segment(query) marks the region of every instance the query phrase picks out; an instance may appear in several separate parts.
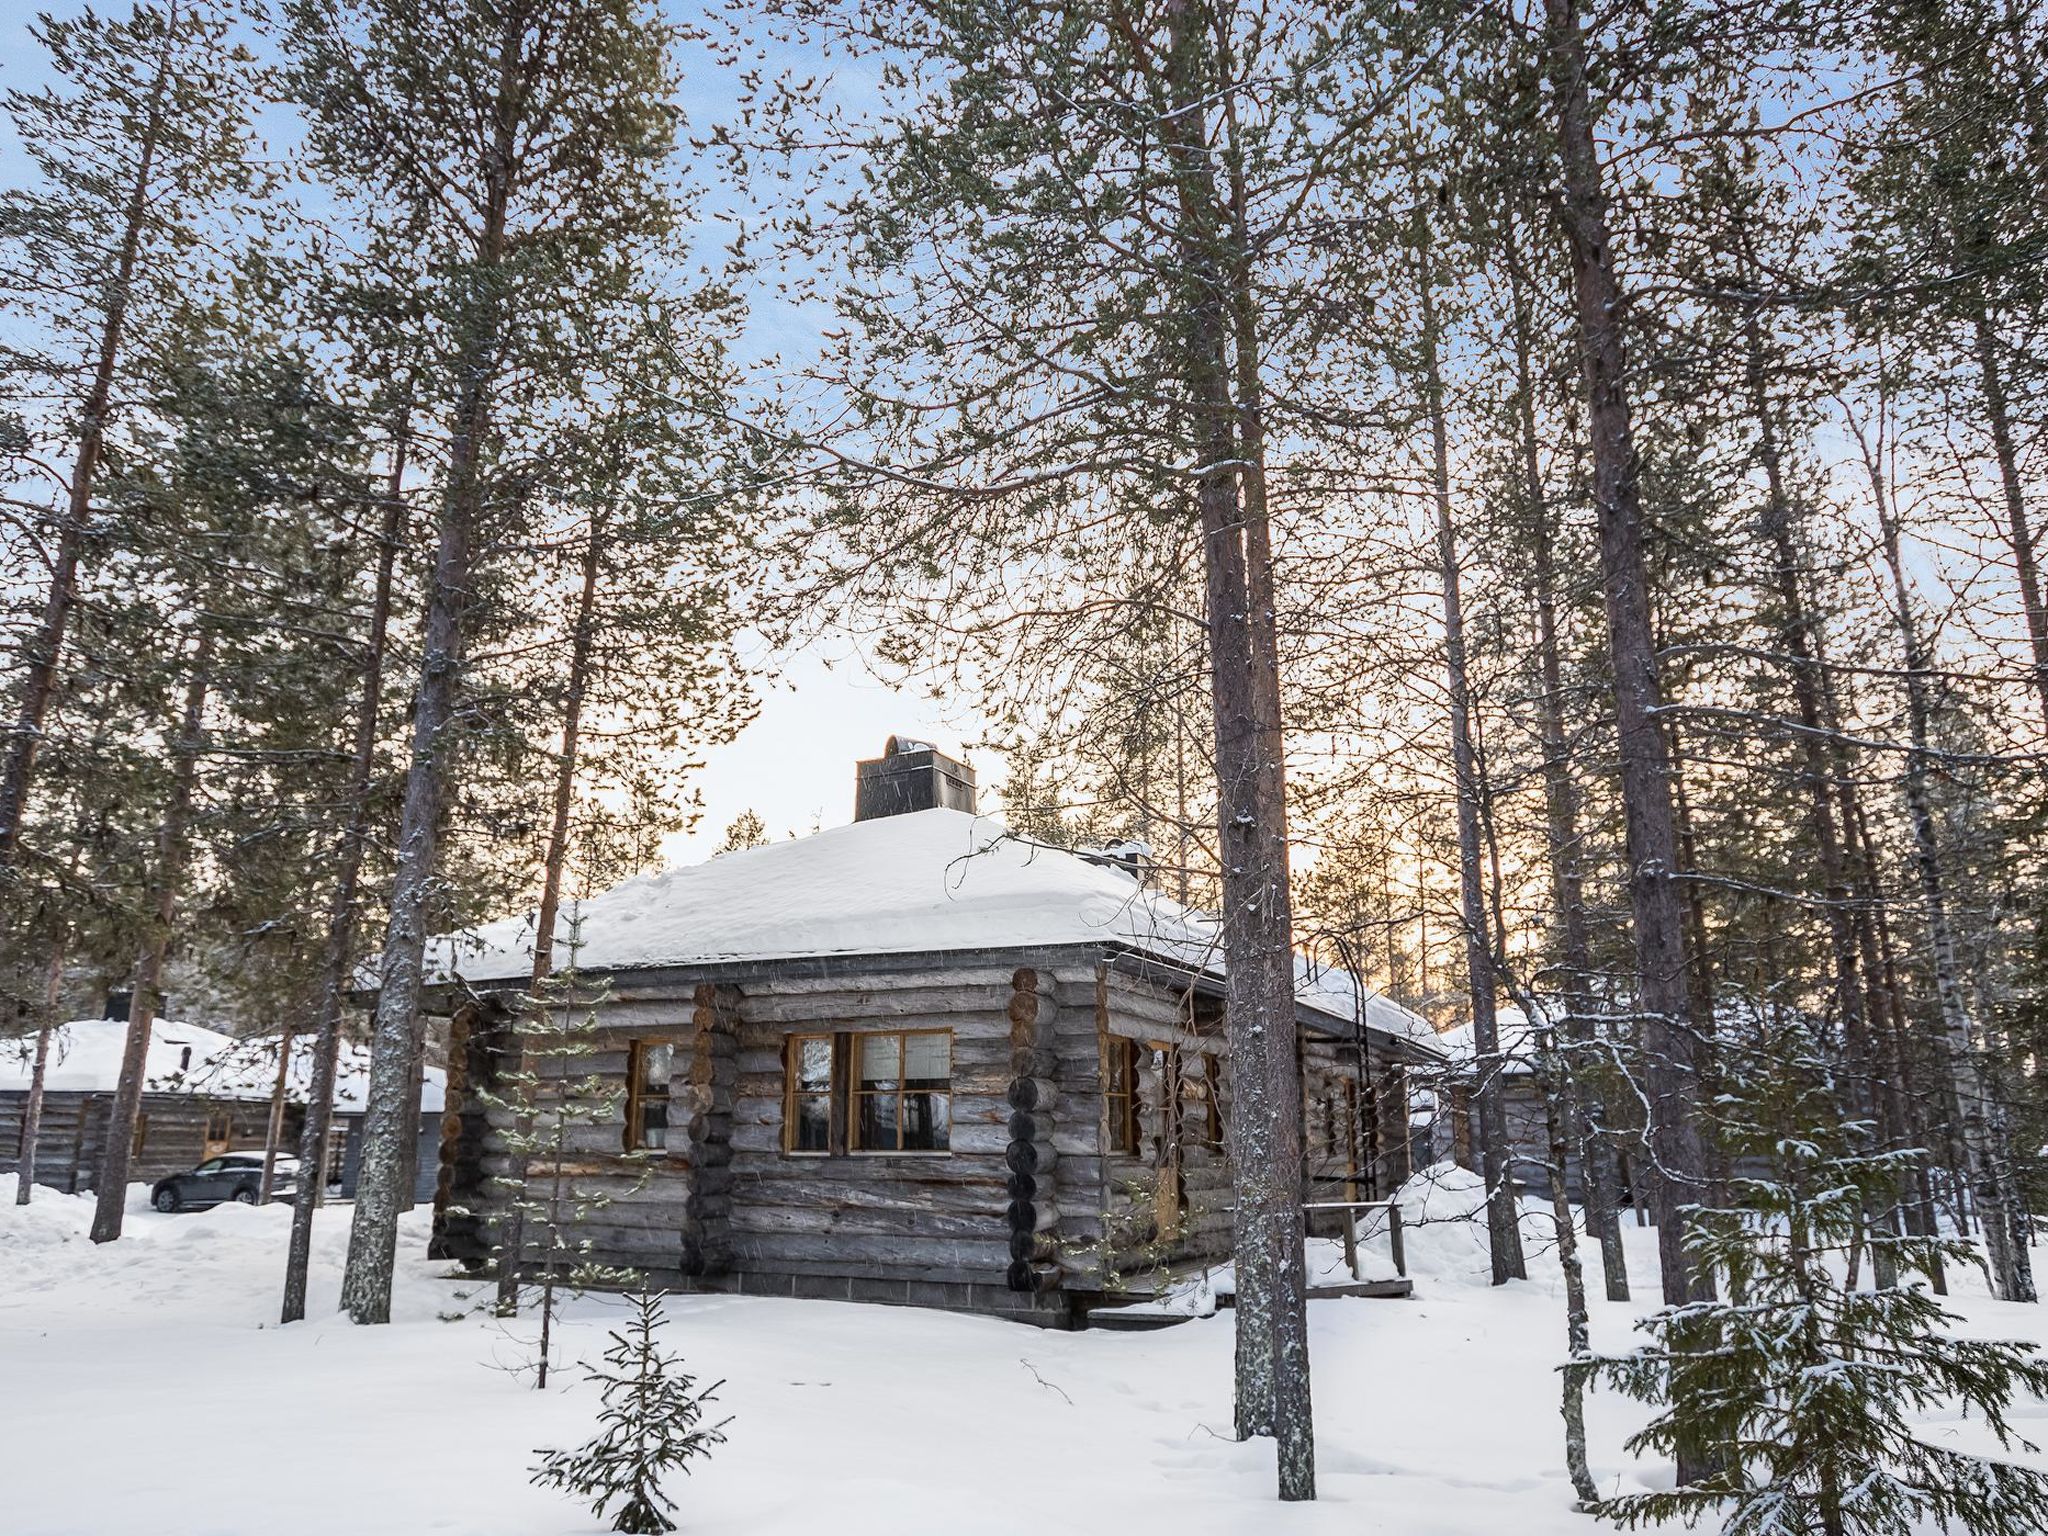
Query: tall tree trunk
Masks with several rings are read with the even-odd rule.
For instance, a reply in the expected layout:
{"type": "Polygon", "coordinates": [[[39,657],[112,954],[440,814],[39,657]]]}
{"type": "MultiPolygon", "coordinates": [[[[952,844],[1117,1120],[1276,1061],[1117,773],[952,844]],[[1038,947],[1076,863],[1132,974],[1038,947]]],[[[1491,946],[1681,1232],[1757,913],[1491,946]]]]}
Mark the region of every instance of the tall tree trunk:
{"type": "Polygon", "coordinates": [[[2032,680],[2043,711],[2044,723],[2048,723],[2048,612],[2044,607],[2035,539],[2025,502],[2008,400],[1998,353],[1998,339],[1987,310],[1980,300],[1972,321],[1981,392],[1998,468],[2003,502],[2032,656],[2032,680]]]}
{"type": "Polygon", "coordinates": [[[1450,489],[1448,436],[1438,342],[1438,323],[1427,229],[1417,220],[1423,382],[1430,429],[1432,486],[1437,516],[1437,551],[1442,593],[1451,762],[1455,780],[1461,907],[1473,1028],[1475,1081],[1470,1102],[1487,1196],[1488,1233],[1493,1284],[1526,1278],[1504,1105],[1500,1096],[1502,1069],[1496,1009],[1498,988],[1482,868],[1478,766],[1471,736],[1471,710],[1456,529],[1450,489]]]}
{"type": "Polygon", "coordinates": [[[1184,340],[1180,366],[1189,397],[1199,472],[1196,491],[1204,548],[1204,595],[1214,720],[1234,1158],[1237,1185],[1233,1218],[1237,1285],[1236,1428],[1240,1438],[1269,1433],[1276,1438],[1279,1495],[1284,1501],[1314,1498],[1314,1443],[1310,1406],[1302,1189],[1303,1149],[1277,640],[1269,530],[1265,512],[1256,330],[1248,285],[1248,250],[1232,249],[1209,136],[1214,61],[1195,0],[1175,0],[1168,14],[1167,86],[1173,110],[1163,127],[1177,170],[1184,340]]]}
{"type": "Polygon", "coordinates": [[[1587,1296],[1574,1222],[1567,1195],[1566,1172],[1570,1144],[1567,1135],[1568,1095],[1558,1056],[1545,1030],[1539,1048],[1538,1083],[1543,1096],[1547,1137],[1549,1185],[1561,1268],[1566,1286],[1568,1360],[1561,1374],[1567,1469],[1582,1510],[1598,1504],[1598,1490],[1589,1468],[1583,1406],[1586,1369],[1591,1357],[1587,1296]]]}
{"type": "Polygon", "coordinates": [[[388,1323],[399,1214],[412,1200],[405,1182],[405,1130],[416,1112],[405,1104],[420,1048],[420,1006],[430,902],[437,882],[438,831],[445,795],[470,596],[472,547],[484,500],[480,456],[491,418],[504,297],[498,273],[503,263],[514,144],[511,76],[518,58],[522,13],[507,9],[499,42],[500,77],[493,142],[485,160],[484,207],[454,373],[456,392],[446,478],[424,628],[421,673],[415,698],[413,738],[374,1023],[362,1161],[343,1289],[343,1305],[357,1324],[388,1323]]]}
{"type": "Polygon", "coordinates": [[[385,491],[374,590],[363,650],[351,765],[346,795],[349,816],[336,852],[336,881],[330,902],[306,1113],[300,1140],[300,1179],[295,1191],[281,1317],[286,1324],[304,1318],[314,1212],[323,1196],[342,1024],[352,963],[360,874],[370,828],[372,790],[395,564],[405,531],[404,480],[411,422],[402,415],[395,435],[385,491]]]}
{"type": "Polygon", "coordinates": [[[30,1082],[24,1106],[18,1147],[16,1205],[29,1205],[36,1172],[37,1148],[44,1105],[47,1067],[55,1029],[58,1024],[62,991],[64,944],[60,938],[53,946],[47,965],[42,1015],[33,1055],[30,1082]]]}
{"type": "MultiPolygon", "coordinates": [[[[571,656],[565,697],[561,744],[553,789],[550,828],[543,861],[543,880],[536,920],[528,1005],[529,1015],[544,1005],[541,986],[553,972],[553,950],[558,926],[583,712],[596,633],[595,613],[606,520],[602,509],[594,511],[583,558],[577,609],[571,634],[571,656]]],[[[509,1200],[501,1229],[497,1305],[500,1315],[512,1315],[518,1308],[520,1264],[524,1241],[523,1203],[516,1197],[509,1200]]],[[[516,1191],[528,1173],[524,1155],[514,1154],[507,1182],[516,1191]]],[[[522,1113],[520,1144],[531,1134],[526,1115],[522,1113]]],[[[544,1386],[545,1353],[542,1349],[542,1382],[544,1386]]]]}
{"type": "MultiPolygon", "coordinates": [[[[1849,1108],[1876,1129],[1866,1148],[1888,1141],[1889,1106],[1878,1088],[1849,875],[1837,815],[1840,788],[1851,787],[1836,771],[1841,750],[1834,740],[1834,711],[1821,662],[1819,640],[1807,606],[1776,412],[1771,403],[1760,319],[1753,309],[1744,316],[1745,382],[1757,436],[1757,456],[1765,471],[1766,493],[1763,522],[1771,559],[1771,587],[1781,609],[1780,642],[1791,661],[1791,681],[1800,728],[1798,748],[1808,800],[1807,818],[1822,883],[1824,914],[1834,977],[1835,1010],[1841,1020],[1849,1077],[1849,1108]]],[[[1881,1211],[1866,1213],[1874,1231],[1890,1231],[1894,1198],[1881,1211]]],[[[1890,1250],[1879,1244],[1873,1246],[1873,1264],[1881,1279],[1889,1272],[1890,1250]]],[[[1744,245],[1745,276],[1754,277],[1755,263],[1744,245]]]]}
{"type": "Polygon", "coordinates": [[[1588,1231],[1600,1245],[1606,1298],[1612,1302],[1631,1299],[1618,1213],[1618,1172],[1606,1125],[1605,1097],[1596,1081],[1611,1071],[1609,1064],[1591,1065],[1605,1042],[1595,1040],[1591,948],[1585,910],[1577,792],[1572,780],[1565,723],[1556,562],[1550,508],[1539,459],[1528,301],[1519,268],[1510,264],[1521,465],[1529,511],[1541,690],[1538,698],[1549,871],[1565,970],[1566,1039],[1574,1056],[1566,1075],[1572,1087],[1566,1110],[1575,1118],[1588,1231]]]}
{"type": "Polygon", "coordinates": [[[278,1043],[279,1058],[267,1114],[263,1165],[259,1179],[258,1204],[269,1203],[274,1190],[277,1159],[283,1137],[284,1118],[289,1086],[289,1072],[294,1033],[288,1022],[280,1032],[278,1043]]]}
{"type": "MultiPolygon", "coordinates": [[[[1624,303],[1613,260],[1576,0],[1545,0],[1549,80],[1555,97],[1561,220],[1569,251],[1593,463],[1593,481],[1612,662],[1633,933],[1649,1115],[1647,1172],[1658,1187],[1660,1269],[1665,1300],[1672,1305],[1712,1298],[1713,1278],[1687,1251],[1684,1210],[1700,1199],[1705,1160],[1701,1133],[1698,1046],[1689,1024],[1682,904],[1676,884],[1678,849],[1666,744],[1657,721],[1663,695],[1652,631],[1639,488],[1640,465],[1633,442],[1622,321],[1624,303]]],[[[1700,1471],[1681,1457],[1681,1476],[1700,1471]]]]}
{"type": "Polygon", "coordinates": [[[76,599],[76,580],[104,444],[105,432],[148,211],[180,6],[171,0],[139,143],[137,171],[127,200],[113,278],[99,334],[92,376],[81,409],[79,443],[52,562],[42,616],[22,652],[25,665],[20,698],[0,769],[0,872],[12,868],[18,857],[22,824],[45,716],[56,686],[65,636],[76,599]]]}
{"type": "Polygon", "coordinates": [[[1868,466],[1880,526],[1882,549],[1891,579],[1894,613],[1905,659],[1909,746],[1902,785],[1914,842],[1915,861],[1949,1069],[1996,1294],[2007,1301],[2037,1301],[2025,1226],[2009,1156],[1994,1134],[1990,1096],[1961,979],[1949,913],[1938,832],[1928,784],[1933,757],[1930,745],[1932,709],[1926,682],[1930,658],[1913,612],[1903,565],[1898,523],[1875,461],[1868,466]]]}
{"type": "Polygon", "coordinates": [[[145,1085],[147,1055],[160,1005],[162,973],[173,929],[186,852],[187,836],[196,784],[215,641],[212,629],[202,627],[194,649],[177,744],[173,782],[157,831],[152,912],[145,942],[137,963],[120,1073],[108,1116],[101,1159],[95,1180],[95,1212],[89,1236],[97,1244],[121,1237],[134,1132],[145,1085]]]}

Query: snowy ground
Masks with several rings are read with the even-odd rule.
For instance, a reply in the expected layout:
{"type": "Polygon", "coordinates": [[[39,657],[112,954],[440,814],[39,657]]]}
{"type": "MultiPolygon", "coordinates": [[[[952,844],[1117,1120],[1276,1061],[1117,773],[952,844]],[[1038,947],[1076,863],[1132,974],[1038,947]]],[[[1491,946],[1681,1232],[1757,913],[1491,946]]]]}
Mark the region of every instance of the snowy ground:
{"type": "MultiPolygon", "coordinates": [[[[681,1488],[685,1531],[711,1536],[1047,1533],[1489,1533],[1590,1535],[1606,1527],[1573,1512],[1560,1461],[1555,1374],[1563,1329],[1555,1260],[1537,1254],[1533,1282],[1496,1291],[1486,1285],[1483,1234],[1443,1197],[1407,1241],[1415,1299],[1318,1301],[1311,1306],[1321,1500],[1310,1507],[1273,1504],[1270,1447],[1230,1442],[1230,1313],[1147,1334],[1049,1334],[1006,1323],[884,1307],[716,1297],[674,1299],[668,1340],[708,1379],[724,1378],[731,1442],[681,1488]]],[[[11,1536],[359,1536],[369,1532],[562,1536],[599,1529],[583,1507],[527,1484],[535,1448],[572,1445],[587,1436],[596,1394],[569,1368],[544,1395],[530,1387],[531,1327],[481,1317],[482,1290],[425,1261],[423,1212],[406,1220],[393,1326],[357,1330],[334,1316],[346,1217],[330,1211],[317,1238],[311,1323],[274,1325],[288,1211],[235,1206],[165,1218],[132,1201],[126,1238],[98,1250],[86,1238],[91,1203],[41,1190],[26,1212],[13,1206],[11,1177],[0,1177],[0,1530],[11,1536]]],[[[1639,1411],[1597,1395],[1589,1413],[1595,1472],[1610,1490],[1669,1480],[1669,1467],[1631,1462],[1619,1448],[1639,1411]]],[[[2044,1309],[1999,1305],[1967,1278],[1956,1304],[1972,1332],[2048,1339],[2044,1309]]],[[[572,1301],[560,1359],[595,1358],[617,1301],[572,1301]]],[[[1638,1294],[1654,1291],[1653,1233],[1628,1230],[1638,1294]]],[[[1598,1343],[1625,1344],[1632,1310],[1597,1303],[1598,1343]]],[[[2048,1442],[2048,1406],[2023,1407],[2023,1427],[2048,1442]]],[[[1930,1435],[1969,1434],[1969,1427],[1935,1423],[1930,1435]]]]}

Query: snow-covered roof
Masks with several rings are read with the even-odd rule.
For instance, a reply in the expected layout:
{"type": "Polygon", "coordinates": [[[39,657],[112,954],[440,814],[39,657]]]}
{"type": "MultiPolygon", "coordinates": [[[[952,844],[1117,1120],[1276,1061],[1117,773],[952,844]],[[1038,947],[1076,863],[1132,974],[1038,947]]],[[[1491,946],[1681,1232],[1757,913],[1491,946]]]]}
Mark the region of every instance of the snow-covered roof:
{"type": "MultiPolygon", "coordinates": [[[[202,1026],[159,1019],[153,1023],[145,1068],[145,1090],[151,1092],[187,1092],[208,1098],[267,1101],[273,1090],[277,1068],[276,1040],[269,1037],[236,1038],[202,1026]]],[[[112,1092],[118,1084],[128,1025],[118,1020],[86,1019],[62,1024],[54,1031],[44,1085],[49,1091],[112,1092]]],[[[365,1106],[370,1054],[364,1046],[345,1043],[339,1060],[334,1100],[337,1113],[358,1113],[365,1106]]],[[[8,1041],[0,1051],[0,1092],[27,1091],[32,1074],[34,1037],[8,1041]]],[[[294,1040],[286,1094],[295,1101],[304,1101],[311,1078],[312,1040],[302,1035],[294,1040]]],[[[440,1113],[445,1099],[445,1073],[429,1066],[422,1094],[423,1112],[440,1113]]]]}
{"type": "MultiPolygon", "coordinates": [[[[833,956],[1096,945],[1118,946],[1174,965],[1222,972],[1220,922],[1140,884],[1128,868],[1024,840],[991,819],[945,808],[860,821],[790,841],[715,856],[704,863],[639,877],[567,908],[555,940],[554,966],[599,972],[833,956]]],[[[531,973],[534,918],[527,914],[433,941],[428,972],[435,980],[508,981],[531,973]]],[[[1347,1023],[1358,1017],[1361,989],[1352,974],[1298,958],[1298,996],[1305,1005],[1347,1023]]],[[[1364,1016],[1370,1027],[1429,1046],[1435,1040],[1425,1020],[1384,998],[1366,994],[1364,1016]]]]}
{"type": "MultiPolygon", "coordinates": [[[[1510,1076],[1532,1072],[1533,1032],[1525,1015],[1520,1009],[1502,1008],[1497,1012],[1497,1029],[1502,1073],[1510,1076]]],[[[1454,1070],[1469,1070],[1475,1058],[1474,1026],[1468,1021],[1437,1032],[1436,1042],[1447,1058],[1447,1065],[1454,1070]]]]}

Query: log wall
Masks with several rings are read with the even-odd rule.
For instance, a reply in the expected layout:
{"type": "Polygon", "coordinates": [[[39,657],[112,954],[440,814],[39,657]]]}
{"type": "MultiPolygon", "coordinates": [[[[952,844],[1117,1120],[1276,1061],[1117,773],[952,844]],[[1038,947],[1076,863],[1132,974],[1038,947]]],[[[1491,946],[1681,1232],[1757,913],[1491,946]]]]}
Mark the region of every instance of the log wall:
{"type": "MultiPolygon", "coordinates": [[[[813,965],[708,983],[618,978],[586,1054],[540,1071],[551,1082],[597,1076],[623,1085],[632,1041],[667,1042],[672,1048],[667,1146],[657,1152],[626,1152],[624,1100],[567,1134],[562,1170],[577,1257],[642,1273],[665,1286],[933,1305],[1063,1323],[1079,1299],[1112,1290],[1142,1293],[1229,1256],[1232,1190],[1226,1153],[1210,1139],[1205,1102],[1214,1096],[1227,1129],[1231,1104],[1219,1006],[1161,981],[1124,974],[1086,954],[1018,967],[995,958],[899,968],[813,965]],[[790,1036],[923,1029],[952,1034],[950,1151],[795,1154],[785,1150],[785,1093],[790,1036]],[[1108,1043],[1119,1036],[1139,1044],[1139,1137],[1135,1151],[1110,1150],[1102,1082],[1108,1043]]],[[[504,1139],[513,1112],[453,1095],[443,1140],[451,1159],[442,1246],[451,1257],[486,1258],[511,1164],[504,1139]]],[[[502,1042],[469,1052],[461,1076],[474,1079],[515,1056],[502,1042]]],[[[529,1229],[523,1265],[537,1266],[544,1235],[529,1229]]],[[[552,1172],[537,1162],[528,1172],[532,1190],[552,1172]]]]}

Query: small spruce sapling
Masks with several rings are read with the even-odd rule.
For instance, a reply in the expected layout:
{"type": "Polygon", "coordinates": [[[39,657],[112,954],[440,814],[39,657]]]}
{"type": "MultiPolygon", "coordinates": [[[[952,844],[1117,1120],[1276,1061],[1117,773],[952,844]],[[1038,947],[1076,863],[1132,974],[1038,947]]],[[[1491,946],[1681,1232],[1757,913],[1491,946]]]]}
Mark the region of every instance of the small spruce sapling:
{"type": "MultiPolygon", "coordinates": [[[[1640,1324],[1652,1341],[1636,1353],[1597,1362],[1600,1377],[1661,1411],[1627,1446],[1670,1454],[1682,1442],[1719,1448],[1713,1472],[1692,1484],[1606,1500],[1600,1512],[1629,1528],[1721,1510],[1729,1536],[1880,1536],[1933,1524],[1982,1536],[2028,1536],[2048,1528],[2048,1475],[1936,1444],[1919,1432],[1919,1415],[1961,1406],[2005,1447],[2031,1448],[2011,1431],[2006,1412],[2020,1394],[2048,1395],[2048,1366],[2028,1344],[1958,1338],[1949,1330],[1956,1320],[1918,1281],[1861,1291],[1844,1280],[1860,1217],[1909,1175],[1918,1153],[1871,1151],[1867,1130],[1842,1111],[1826,1056],[1797,1028],[1784,1030],[1755,1056],[1749,1082],[1731,1084],[1718,1105],[1734,1167],[1760,1173],[1731,1180],[1729,1208],[1699,1212],[1687,1225],[1692,1261],[1728,1277],[1727,1299],[1669,1308],[1640,1324]]],[[[1879,1230],[1866,1241],[1888,1246],[1895,1274],[1929,1273],[1937,1257],[1973,1263],[1967,1243],[1879,1230]]]]}
{"type": "Polygon", "coordinates": [[[689,1461],[710,1455],[713,1447],[723,1443],[730,1417],[710,1426],[700,1423],[723,1381],[699,1391],[695,1378],[682,1369],[682,1356],[663,1350],[658,1340],[664,1296],[643,1286],[633,1301],[635,1312],[623,1331],[611,1331],[602,1369],[586,1367],[586,1378],[601,1385],[600,1433],[574,1451],[544,1451],[531,1481],[590,1499],[593,1513],[601,1517],[617,1502],[611,1528],[618,1532],[661,1533],[677,1529],[671,1516],[677,1506],[660,1488],[662,1477],[676,1470],[690,1472],[689,1461]]]}

